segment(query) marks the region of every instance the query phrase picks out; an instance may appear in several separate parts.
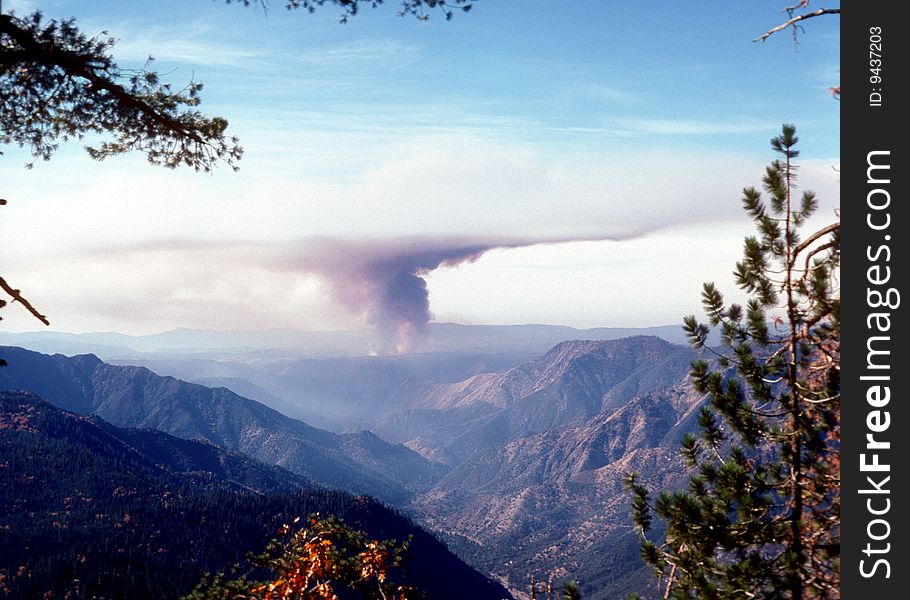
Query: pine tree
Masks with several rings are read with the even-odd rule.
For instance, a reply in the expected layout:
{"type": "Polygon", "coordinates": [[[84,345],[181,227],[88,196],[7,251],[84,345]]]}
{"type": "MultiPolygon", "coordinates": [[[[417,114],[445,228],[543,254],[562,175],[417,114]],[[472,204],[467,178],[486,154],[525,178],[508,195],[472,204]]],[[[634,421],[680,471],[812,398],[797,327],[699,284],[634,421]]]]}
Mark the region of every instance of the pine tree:
{"type": "Polygon", "coordinates": [[[743,258],[735,268],[736,284],[750,296],[746,305],[728,304],[713,283],[705,283],[702,296],[708,324],[687,316],[683,324],[692,345],[715,359],[694,361],[690,375],[696,389],[709,397],[699,416],[701,436],[687,435],[681,449],[694,473],[686,491],[661,492],[655,500],[634,473],[626,481],[633,494],[633,518],[643,539],[642,556],[657,572],[663,598],[839,598],[839,289],[837,283],[839,263],[839,222],[823,227],[802,240],[798,232],[819,206],[813,192],[805,191],[798,202],[795,196],[798,149],[795,126],[784,124],[782,133],[770,142],[779,157],[767,167],[762,184],[768,199],[756,188],[744,189],[743,206],[756,225],[757,235],[745,239],[743,258]],[[654,517],[663,525],[662,541],[652,541],[654,517]],[[721,346],[708,347],[710,332],[719,331],[721,346]]]}

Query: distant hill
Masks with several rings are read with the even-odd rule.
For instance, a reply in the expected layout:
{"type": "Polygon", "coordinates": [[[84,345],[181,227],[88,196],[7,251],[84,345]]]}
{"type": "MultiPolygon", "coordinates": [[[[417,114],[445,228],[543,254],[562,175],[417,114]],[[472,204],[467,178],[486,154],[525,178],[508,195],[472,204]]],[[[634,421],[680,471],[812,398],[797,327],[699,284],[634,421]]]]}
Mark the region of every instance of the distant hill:
{"type": "MultiPolygon", "coordinates": [[[[81,354],[93,353],[105,359],[129,359],[141,356],[162,358],[177,355],[207,357],[259,353],[259,358],[274,357],[317,358],[367,356],[373,348],[373,334],[368,331],[307,331],[285,330],[249,331],[218,331],[182,328],[159,333],[133,336],[110,332],[72,333],[45,331],[20,333],[0,332],[0,345],[18,346],[46,353],[81,354]]],[[[529,324],[525,325],[465,325],[453,323],[431,323],[417,349],[419,353],[449,352],[459,354],[542,353],[559,342],[578,339],[609,340],[640,335],[653,335],[678,344],[686,344],[686,339],[680,325],[634,328],[603,327],[584,329],[558,325],[529,324]]]]}
{"type": "Polygon", "coordinates": [[[157,431],[121,429],[93,416],[77,415],[52,406],[29,392],[0,392],[0,585],[8,598],[43,598],[48,591],[60,598],[176,598],[189,591],[205,571],[225,570],[233,563],[242,562],[247,550],[260,550],[281,524],[310,513],[333,514],[376,537],[403,539],[413,534],[409,581],[434,598],[473,598],[494,600],[509,597],[506,591],[468,567],[431,536],[401,516],[370,499],[314,488],[305,480],[280,468],[267,466],[207,443],[183,440],[157,431]]]}
{"type": "Polygon", "coordinates": [[[108,365],[92,355],[69,357],[58,355],[50,356],[12,347],[0,347],[0,354],[10,363],[0,371],[0,389],[33,391],[57,406],[80,414],[95,414],[118,426],[157,429],[185,439],[201,439],[250,456],[267,464],[279,465],[322,485],[370,495],[400,503],[416,490],[431,484],[443,473],[442,468],[399,444],[389,444],[370,434],[336,434],[315,428],[223,388],[209,388],[168,377],[161,377],[144,368],[108,365]]]}
{"type": "Polygon", "coordinates": [[[686,344],[686,337],[681,325],[672,325],[638,328],[614,327],[602,327],[583,329],[558,325],[534,324],[510,325],[466,325],[451,323],[432,323],[430,327],[429,340],[423,348],[424,351],[510,351],[519,350],[542,353],[560,342],[574,340],[592,340],[596,341],[615,340],[638,336],[655,336],[675,344],[686,344]]]}
{"type": "Polygon", "coordinates": [[[131,491],[154,482],[172,491],[205,490],[250,491],[262,493],[286,493],[315,487],[305,478],[278,467],[263,464],[239,453],[229,451],[207,442],[181,439],[159,431],[116,427],[94,415],[80,415],[57,408],[30,392],[0,391],[0,432],[3,436],[6,461],[2,473],[4,477],[18,477],[17,485],[3,486],[3,513],[13,513],[19,505],[33,507],[39,502],[57,503],[66,493],[38,494],[31,487],[45,491],[57,483],[79,491],[82,496],[95,499],[111,495],[111,489],[120,488],[119,497],[142,498],[131,491]],[[57,479],[41,476],[32,481],[22,473],[55,473],[57,479]],[[14,458],[10,453],[13,447],[18,451],[14,458]]]}
{"type": "MultiPolygon", "coordinates": [[[[536,353],[514,352],[486,354],[466,354],[451,352],[434,352],[396,356],[362,356],[334,358],[255,359],[253,355],[231,356],[215,359],[176,355],[168,358],[135,357],[138,362],[156,372],[211,387],[223,386],[240,395],[263,403],[283,413],[319,427],[337,432],[354,431],[371,427],[382,410],[398,407],[404,398],[409,397],[414,386],[439,383],[455,383],[480,373],[492,373],[521,364],[536,357],[536,353]]],[[[119,361],[131,365],[131,360],[119,361]]]]}

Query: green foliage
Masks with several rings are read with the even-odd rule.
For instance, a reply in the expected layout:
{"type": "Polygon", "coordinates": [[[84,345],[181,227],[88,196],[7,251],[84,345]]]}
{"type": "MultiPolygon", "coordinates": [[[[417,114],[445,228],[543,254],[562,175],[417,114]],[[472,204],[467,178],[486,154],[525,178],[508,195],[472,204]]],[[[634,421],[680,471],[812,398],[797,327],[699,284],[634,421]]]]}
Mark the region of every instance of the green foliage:
{"type": "Polygon", "coordinates": [[[207,172],[219,161],[234,167],[243,153],[235,138],[226,137],[227,120],[219,117],[208,118],[197,111],[202,83],[190,82],[180,90],[161,82],[158,73],[147,68],[131,71],[120,68],[109,54],[115,40],[105,36],[89,38],[76,27],[74,20],[46,21],[39,11],[23,18],[0,14],[0,144],[13,144],[29,149],[35,159],[48,160],[62,142],[82,139],[89,134],[108,135],[111,139],[86,148],[90,156],[97,159],[134,150],[144,152],[151,163],[172,168],[183,165],[207,172]]]}
{"type": "Polygon", "coordinates": [[[563,584],[561,600],[582,600],[582,595],[578,587],[578,583],[574,580],[570,580],[563,584]]]}
{"type": "MultiPolygon", "coordinates": [[[[62,412],[28,395],[0,392],[0,574],[11,598],[43,598],[47,592],[61,598],[163,598],[190,591],[205,569],[214,570],[243,559],[244,548],[261,546],[284,518],[311,511],[332,512],[360,522],[367,514],[388,525],[382,506],[339,492],[316,490],[270,494],[252,493],[241,472],[232,473],[234,480],[220,479],[197,469],[187,474],[173,472],[162,466],[168,462],[124,442],[129,438],[110,435],[111,427],[93,419],[62,412]]],[[[174,450],[189,450],[188,442],[174,450]]]]}
{"type": "Polygon", "coordinates": [[[416,592],[412,587],[395,582],[396,576],[400,576],[403,561],[408,550],[410,541],[380,540],[371,539],[365,532],[353,529],[336,517],[321,518],[318,514],[311,514],[306,519],[305,526],[293,531],[300,519],[295,519],[292,525],[284,525],[278,530],[283,539],[272,539],[261,554],[247,556],[253,568],[249,573],[265,572],[262,578],[246,573],[230,579],[222,574],[205,576],[193,592],[186,596],[186,600],[214,600],[229,597],[240,597],[250,599],[333,599],[339,596],[372,599],[403,599],[416,597],[416,592]]]}
{"type": "Polygon", "coordinates": [[[714,353],[715,361],[695,360],[690,373],[695,389],[710,398],[699,414],[700,437],[688,436],[682,441],[682,454],[693,471],[687,490],[660,493],[656,500],[634,473],[625,482],[633,497],[633,520],[642,537],[642,557],[658,573],[665,598],[839,598],[839,293],[836,282],[839,265],[839,226],[836,222],[813,233],[802,242],[799,229],[819,206],[814,193],[806,191],[796,201],[796,129],[788,124],[770,144],[779,157],[769,165],[762,180],[763,193],[752,187],[743,190],[743,207],[755,224],[756,234],[745,239],[743,257],[734,270],[737,285],[750,296],[745,307],[727,302],[713,283],[705,283],[702,295],[707,325],[687,316],[683,324],[693,346],[714,353]],[[721,348],[707,348],[710,331],[719,329],[721,348]],[[652,541],[655,516],[666,530],[652,541]]]}

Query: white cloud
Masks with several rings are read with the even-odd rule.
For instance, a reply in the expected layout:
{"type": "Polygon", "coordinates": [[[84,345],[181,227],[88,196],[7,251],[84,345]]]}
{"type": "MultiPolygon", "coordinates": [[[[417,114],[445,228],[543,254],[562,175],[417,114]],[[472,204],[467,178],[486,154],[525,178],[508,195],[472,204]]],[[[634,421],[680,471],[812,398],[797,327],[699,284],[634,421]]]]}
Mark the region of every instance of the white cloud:
{"type": "Polygon", "coordinates": [[[337,66],[341,65],[361,68],[364,63],[382,63],[386,68],[411,62],[419,57],[420,51],[416,45],[403,43],[399,41],[390,39],[359,39],[340,44],[328,45],[301,53],[295,56],[295,60],[305,63],[322,66],[337,66]]]}
{"type": "MultiPolygon", "coordinates": [[[[30,171],[14,171],[6,186],[8,197],[18,201],[6,210],[4,229],[17,238],[30,229],[51,247],[90,247],[98,244],[169,239],[296,239],[314,236],[341,238],[390,238],[406,236],[511,235],[542,240],[626,237],[684,222],[716,222],[738,217],[740,189],[759,181],[764,162],[720,154],[680,155],[665,151],[640,151],[552,155],[532,146],[500,143],[468,135],[427,136],[366,151],[377,162],[365,165],[352,161],[345,177],[333,172],[346,147],[343,136],[336,136],[332,153],[325,158],[303,138],[300,151],[279,165],[245,165],[239,174],[223,171],[211,176],[147,169],[138,157],[119,159],[79,171],[57,162],[56,177],[46,178],[47,164],[30,171]],[[327,161],[331,176],[319,176],[323,160],[327,161]]],[[[836,172],[826,177],[804,168],[804,181],[811,187],[836,188],[836,172]]]]}
{"type": "Polygon", "coordinates": [[[154,57],[159,64],[177,63],[182,64],[233,67],[252,67],[263,62],[266,57],[265,53],[248,44],[239,44],[223,38],[223,32],[208,24],[197,23],[178,27],[140,27],[130,24],[121,24],[109,30],[118,40],[111,53],[120,61],[143,62],[150,56],[154,57]]]}
{"type": "MultiPolygon", "coordinates": [[[[715,273],[729,273],[749,224],[739,208],[742,187],[759,184],[765,160],[730,155],[637,150],[564,154],[550,148],[450,132],[375,146],[358,150],[355,138],[334,135],[330,156],[321,155],[317,140],[282,161],[247,164],[239,174],[221,170],[210,176],[152,169],[133,156],[84,167],[89,160],[72,152],[31,171],[11,169],[4,183],[4,196],[10,200],[0,226],[4,247],[0,270],[64,330],[119,329],[138,333],[179,326],[268,328],[275,327],[328,328],[363,325],[363,315],[340,304],[317,267],[289,269],[283,255],[306,253],[314,240],[392,240],[416,236],[430,239],[521,240],[525,243],[567,240],[618,240],[494,251],[473,264],[430,274],[431,310],[441,318],[494,322],[545,321],[582,325],[674,323],[681,308],[697,302],[700,283],[715,273]],[[352,151],[346,175],[319,175],[324,167],[342,161],[347,147],[352,151]]],[[[838,203],[838,176],[829,161],[802,161],[801,186],[818,191],[825,219],[838,203]]],[[[6,327],[31,329],[36,324],[8,307],[4,313],[6,327]]]]}
{"type": "Polygon", "coordinates": [[[701,313],[700,297],[702,282],[714,280],[730,299],[740,299],[730,274],[740,252],[743,236],[749,232],[747,222],[719,227],[709,233],[700,228],[682,227],[625,241],[582,242],[493,251],[483,256],[475,263],[437,270],[428,277],[431,304],[437,320],[476,323],[557,323],[583,327],[610,326],[648,326],[679,323],[684,315],[701,313]],[[471,300],[478,295],[487,300],[481,303],[471,300]]]}
{"type": "MultiPolygon", "coordinates": [[[[162,331],[178,325],[223,329],[284,327],[307,329],[332,329],[361,324],[360,316],[340,309],[323,282],[308,273],[294,273],[284,269],[277,270],[255,256],[267,250],[244,245],[211,246],[167,244],[121,249],[104,248],[95,252],[30,258],[28,274],[5,273],[50,320],[55,329],[66,331],[116,330],[131,333],[162,331]]],[[[34,330],[38,323],[18,307],[12,306],[3,311],[5,329],[34,330]]]]}
{"type": "MultiPolygon", "coordinates": [[[[29,272],[15,280],[58,329],[74,331],[114,329],[131,333],[151,332],[181,326],[223,329],[264,329],[271,328],[328,329],[366,327],[368,315],[357,306],[341,302],[331,281],[315,262],[320,252],[304,241],[276,243],[167,243],[101,248],[84,254],[31,258],[29,272]]],[[[437,320],[485,323],[556,323],[577,326],[645,326],[680,322],[681,316],[699,312],[702,282],[715,281],[730,301],[743,300],[732,282],[732,267],[741,252],[742,238],[752,231],[745,220],[709,229],[689,225],[658,232],[630,240],[544,244],[489,251],[475,261],[438,269],[427,275],[431,309],[437,320]]],[[[34,329],[36,324],[16,306],[4,311],[9,329],[34,329]]],[[[340,267],[344,261],[342,245],[331,259],[340,267]]],[[[370,245],[359,244],[358,253],[370,245]]],[[[379,254],[386,244],[376,244],[379,254]]]]}
{"type": "Polygon", "coordinates": [[[709,135],[755,133],[765,132],[768,128],[766,123],[761,123],[757,121],[747,122],[727,122],[703,121],[679,119],[623,119],[618,122],[626,126],[630,131],[642,134],[673,135],[709,135]]]}

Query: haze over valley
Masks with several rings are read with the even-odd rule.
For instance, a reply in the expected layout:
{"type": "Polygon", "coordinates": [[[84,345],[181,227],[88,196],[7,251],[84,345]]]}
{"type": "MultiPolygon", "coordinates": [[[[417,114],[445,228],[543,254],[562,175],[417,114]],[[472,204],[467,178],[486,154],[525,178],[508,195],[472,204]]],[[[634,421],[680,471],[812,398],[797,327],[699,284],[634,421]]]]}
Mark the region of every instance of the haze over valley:
{"type": "MultiPolygon", "coordinates": [[[[220,347],[229,333],[184,331],[139,338],[109,334],[60,335],[3,334],[4,343],[20,338],[47,351],[97,344],[103,355],[130,355],[108,363],[91,354],[48,354],[3,345],[0,352],[10,365],[0,371],[0,389],[29,391],[62,409],[99,418],[114,426],[158,431],[187,440],[198,440],[288,471],[310,485],[372,496],[402,511],[447,542],[466,561],[520,595],[528,575],[562,581],[583,576],[583,588],[594,598],[609,598],[649,582],[638,557],[638,538],[631,531],[628,500],[621,487],[622,474],[635,469],[661,485],[675,485],[686,473],[675,450],[683,434],[694,429],[693,413],[702,400],[685,383],[693,351],[659,337],[622,329],[578,330],[547,326],[471,327],[442,324],[430,327],[433,352],[384,356],[356,356],[357,334],[232,334],[233,343],[220,347]],[[568,333],[586,333],[601,340],[569,340],[547,345],[568,333]],[[343,356],[313,358],[317,343],[343,356]],[[285,341],[281,347],[268,346],[274,338],[285,341]]],[[[641,331],[678,337],[674,327],[641,331]]]]}

